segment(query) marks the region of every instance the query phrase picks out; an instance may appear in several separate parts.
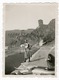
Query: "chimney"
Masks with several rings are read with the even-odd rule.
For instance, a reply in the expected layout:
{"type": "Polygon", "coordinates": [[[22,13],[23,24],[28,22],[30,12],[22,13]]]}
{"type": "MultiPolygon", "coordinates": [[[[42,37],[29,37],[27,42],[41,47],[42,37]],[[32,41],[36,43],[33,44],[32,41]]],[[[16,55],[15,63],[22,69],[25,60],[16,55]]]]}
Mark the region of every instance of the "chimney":
{"type": "Polygon", "coordinates": [[[40,27],[43,25],[43,20],[39,19],[41,20],[38,20],[38,23],[40,27]]]}

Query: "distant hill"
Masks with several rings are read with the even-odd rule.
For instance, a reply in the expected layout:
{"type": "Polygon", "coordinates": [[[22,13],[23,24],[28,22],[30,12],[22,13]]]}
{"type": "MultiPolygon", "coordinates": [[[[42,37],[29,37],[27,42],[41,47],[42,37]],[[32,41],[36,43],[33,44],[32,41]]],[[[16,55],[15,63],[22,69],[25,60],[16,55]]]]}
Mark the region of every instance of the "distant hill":
{"type": "Polygon", "coordinates": [[[39,26],[35,29],[19,30],[14,30],[6,31],[5,34],[5,45],[8,46],[13,45],[17,45],[17,46],[25,42],[23,41],[26,39],[32,44],[34,44],[40,41],[40,39],[43,39],[44,43],[45,41],[46,43],[51,41],[55,39],[55,19],[53,19],[48,23],[50,24],[46,24],[48,25],[43,24],[43,20],[38,20],[39,26]]]}
{"type": "Polygon", "coordinates": [[[34,29],[29,29],[27,30],[7,30],[5,33],[5,45],[7,46],[10,45],[13,41],[14,43],[18,41],[19,38],[32,32],[34,29]]]}

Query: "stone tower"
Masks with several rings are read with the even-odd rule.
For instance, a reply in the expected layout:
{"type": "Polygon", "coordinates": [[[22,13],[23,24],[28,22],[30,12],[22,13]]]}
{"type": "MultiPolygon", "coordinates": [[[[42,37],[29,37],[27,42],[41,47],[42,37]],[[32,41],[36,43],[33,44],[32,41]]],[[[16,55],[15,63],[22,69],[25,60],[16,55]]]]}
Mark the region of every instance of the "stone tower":
{"type": "Polygon", "coordinates": [[[43,25],[43,20],[39,19],[41,20],[38,20],[38,23],[40,27],[43,25]]]}

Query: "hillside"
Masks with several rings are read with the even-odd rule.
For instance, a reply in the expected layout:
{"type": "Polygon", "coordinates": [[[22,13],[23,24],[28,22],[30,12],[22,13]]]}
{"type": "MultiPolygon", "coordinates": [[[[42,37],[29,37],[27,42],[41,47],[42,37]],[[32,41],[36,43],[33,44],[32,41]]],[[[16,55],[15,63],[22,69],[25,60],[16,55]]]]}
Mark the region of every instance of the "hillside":
{"type": "Polygon", "coordinates": [[[34,29],[29,29],[27,30],[7,30],[5,33],[5,45],[7,46],[12,45],[12,41],[14,45],[15,44],[17,43],[15,42],[19,42],[20,44],[19,40],[21,40],[19,39],[23,37],[24,39],[24,35],[26,35],[32,32],[33,30],[34,29]]]}
{"type": "Polygon", "coordinates": [[[32,45],[38,42],[40,42],[40,39],[43,39],[44,42],[49,42],[55,39],[55,19],[53,19],[48,23],[50,24],[45,25],[47,24],[43,24],[43,20],[38,20],[39,26],[35,29],[21,30],[16,30],[6,31],[5,38],[5,42],[6,40],[5,45],[7,46],[14,45],[19,46],[17,45],[23,44],[26,39],[30,42],[29,43],[33,44],[32,45]]]}
{"type": "MultiPolygon", "coordinates": [[[[44,41],[45,42],[49,42],[53,40],[54,40],[55,36],[55,19],[53,19],[48,23],[50,24],[46,25],[42,23],[41,25],[39,24],[38,28],[35,29],[37,30],[35,30],[30,34],[33,34],[33,36],[37,37],[38,41],[39,41],[41,37],[44,41]]],[[[39,22],[41,23],[40,21],[42,21],[41,19],[39,22]]]]}

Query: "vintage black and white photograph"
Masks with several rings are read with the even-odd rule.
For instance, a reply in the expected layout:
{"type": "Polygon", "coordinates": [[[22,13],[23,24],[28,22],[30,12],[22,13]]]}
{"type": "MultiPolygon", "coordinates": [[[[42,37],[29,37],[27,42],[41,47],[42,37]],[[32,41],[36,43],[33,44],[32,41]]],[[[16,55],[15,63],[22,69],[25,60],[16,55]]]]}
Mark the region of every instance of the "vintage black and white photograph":
{"type": "Polygon", "coordinates": [[[55,76],[56,69],[55,64],[56,66],[55,44],[55,32],[57,25],[56,27],[57,19],[57,3],[4,3],[3,12],[4,23],[3,26],[4,24],[5,40],[5,55],[4,57],[5,61],[4,65],[5,64],[4,68],[5,72],[4,74],[7,75],[35,75],[35,76],[38,75],[45,76],[43,75],[47,76],[48,75],[55,76]]]}

